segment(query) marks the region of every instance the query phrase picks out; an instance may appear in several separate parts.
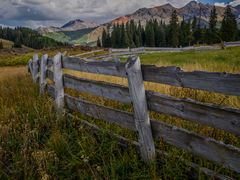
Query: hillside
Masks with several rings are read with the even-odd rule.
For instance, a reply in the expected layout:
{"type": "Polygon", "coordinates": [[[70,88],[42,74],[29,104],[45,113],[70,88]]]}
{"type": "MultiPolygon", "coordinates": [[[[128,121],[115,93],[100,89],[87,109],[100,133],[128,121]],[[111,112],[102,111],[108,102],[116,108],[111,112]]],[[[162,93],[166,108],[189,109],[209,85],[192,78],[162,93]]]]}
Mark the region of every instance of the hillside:
{"type": "Polygon", "coordinates": [[[3,39],[0,38],[0,42],[4,43],[3,44],[3,48],[5,49],[9,49],[12,48],[12,47],[14,43],[11,41],[3,39]]]}
{"type": "Polygon", "coordinates": [[[82,30],[86,29],[90,29],[95,28],[99,26],[97,23],[90,21],[84,21],[80,19],[75,19],[77,20],[70,21],[65,24],[61,27],[56,27],[52,26],[46,27],[40,27],[36,29],[40,34],[46,34],[56,32],[70,32],[82,30]]]}
{"type": "MultiPolygon", "coordinates": [[[[167,24],[169,23],[172,12],[176,9],[179,20],[183,20],[183,17],[187,21],[192,19],[194,16],[199,17],[201,16],[201,23],[202,27],[208,26],[208,22],[213,5],[207,4],[199,3],[195,1],[191,1],[182,8],[178,8],[174,7],[170,4],[166,4],[161,6],[157,6],[152,8],[142,8],[131,14],[119,17],[111,21],[110,22],[94,28],[91,32],[88,27],[89,32],[84,34],[78,37],[71,38],[71,42],[75,44],[75,43],[79,44],[96,44],[97,39],[102,36],[103,29],[107,29],[107,26],[111,26],[114,24],[125,24],[133,19],[135,23],[141,22],[142,25],[145,26],[147,21],[155,19],[159,22],[163,21],[167,24]]],[[[226,8],[217,6],[216,8],[218,21],[222,20],[225,9],[226,8]]],[[[240,25],[240,5],[232,8],[233,13],[235,14],[240,25]]],[[[70,22],[63,26],[65,28],[69,26],[75,26],[76,22],[81,24],[84,22],[77,22],[80,20],[76,20],[70,22]]],[[[56,29],[58,36],[63,37],[60,39],[63,43],[66,37],[62,35],[62,32],[58,32],[56,29]]],[[[52,31],[55,29],[51,28],[47,31],[52,31]]],[[[67,36],[68,36],[75,31],[71,31],[67,36]]],[[[45,35],[49,35],[46,32],[45,35]]]]}
{"type": "MultiPolygon", "coordinates": [[[[148,21],[152,19],[155,19],[159,21],[163,21],[168,24],[170,20],[171,15],[174,10],[176,10],[179,18],[181,21],[183,18],[186,20],[192,19],[194,16],[198,17],[202,16],[201,17],[202,22],[207,24],[209,20],[210,14],[213,7],[213,5],[207,4],[199,3],[195,1],[191,1],[183,7],[181,8],[177,8],[173,7],[171,4],[166,4],[164,5],[151,8],[142,8],[131,14],[124,16],[118,18],[112,21],[112,24],[117,24],[126,23],[130,21],[131,20],[133,20],[138,23],[140,21],[142,25],[146,24],[146,21],[148,21]]],[[[226,8],[222,7],[216,6],[217,14],[218,16],[218,20],[221,21],[223,17],[225,9],[226,8]]],[[[240,6],[235,6],[237,7],[232,7],[232,11],[238,18],[240,14],[240,6]]]]}

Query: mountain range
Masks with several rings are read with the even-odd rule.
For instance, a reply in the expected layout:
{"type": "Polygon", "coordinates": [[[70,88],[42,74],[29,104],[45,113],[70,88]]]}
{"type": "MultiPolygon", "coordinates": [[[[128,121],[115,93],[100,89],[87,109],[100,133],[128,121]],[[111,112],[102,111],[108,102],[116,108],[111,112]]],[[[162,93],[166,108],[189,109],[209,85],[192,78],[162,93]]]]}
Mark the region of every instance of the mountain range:
{"type": "MultiPolygon", "coordinates": [[[[101,36],[104,29],[115,24],[119,24],[126,23],[132,20],[137,23],[140,21],[143,26],[145,25],[147,21],[155,19],[160,22],[160,21],[164,21],[167,25],[170,20],[172,12],[176,10],[180,21],[184,19],[187,20],[191,19],[195,16],[197,17],[201,17],[201,23],[203,26],[207,26],[213,5],[207,4],[199,3],[195,1],[191,1],[182,8],[175,8],[170,4],[166,4],[161,6],[157,6],[152,8],[142,8],[131,14],[119,17],[107,23],[101,25],[88,21],[83,21],[79,19],[77,20],[71,21],[61,27],[52,27],[38,28],[37,31],[42,34],[49,37],[59,41],[66,42],[74,44],[94,45],[99,37],[101,36]]],[[[225,7],[216,6],[217,15],[218,21],[221,21],[224,15],[225,7]]],[[[231,7],[233,12],[237,18],[239,25],[240,23],[240,5],[235,7],[231,7]]]]}

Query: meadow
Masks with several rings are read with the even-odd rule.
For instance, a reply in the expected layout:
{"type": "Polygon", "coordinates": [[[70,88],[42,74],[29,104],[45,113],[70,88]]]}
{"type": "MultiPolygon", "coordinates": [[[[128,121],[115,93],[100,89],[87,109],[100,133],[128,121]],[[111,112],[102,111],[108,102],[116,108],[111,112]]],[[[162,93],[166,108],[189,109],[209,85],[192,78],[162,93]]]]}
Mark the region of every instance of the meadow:
{"type": "MultiPolygon", "coordinates": [[[[219,166],[188,153],[184,151],[166,144],[160,139],[155,145],[160,149],[170,153],[168,157],[162,156],[153,164],[148,166],[142,161],[138,153],[134,147],[126,149],[119,147],[114,139],[110,139],[104,131],[99,137],[90,132],[88,128],[84,127],[76,117],[72,119],[67,117],[63,118],[60,122],[56,120],[53,104],[53,100],[47,95],[39,96],[39,89],[37,84],[33,84],[31,79],[27,72],[27,67],[18,65],[25,65],[34,52],[27,54],[13,55],[7,58],[0,56],[0,77],[0,179],[33,179],[37,178],[44,179],[190,179],[194,178],[199,179],[208,179],[201,171],[190,168],[182,159],[195,162],[200,165],[211,169],[219,173],[227,175],[234,178],[240,178],[240,176],[219,166]]],[[[240,48],[229,48],[225,50],[206,52],[162,53],[146,54],[140,55],[141,61],[146,64],[155,64],[159,66],[178,66],[187,71],[200,70],[220,72],[240,73],[240,48]]],[[[208,102],[236,108],[240,108],[240,97],[228,96],[215,93],[209,93],[202,91],[178,88],[146,82],[145,85],[146,89],[151,90],[178,97],[195,99],[202,102],[208,102]]],[[[240,138],[231,134],[205,126],[187,121],[177,118],[151,112],[151,117],[177,126],[182,127],[206,136],[240,147],[240,138]]],[[[128,111],[132,111],[131,107],[124,105],[85,93],[80,93],[70,90],[65,90],[72,95],[78,96],[93,102],[110,107],[128,111]]],[[[136,135],[116,126],[105,123],[101,121],[74,113],[77,116],[82,119],[93,122],[107,131],[111,131],[132,139],[136,139],[136,135]]],[[[64,71],[67,73],[86,78],[126,85],[126,79],[100,75],[96,75],[71,71],[64,71]]],[[[57,50],[50,52],[52,57],[57,50]]],[[[121,58],[125,61],[126,57],[121,58]]],[[[66,51],[62,49],[59,51],[66,51]]]]}

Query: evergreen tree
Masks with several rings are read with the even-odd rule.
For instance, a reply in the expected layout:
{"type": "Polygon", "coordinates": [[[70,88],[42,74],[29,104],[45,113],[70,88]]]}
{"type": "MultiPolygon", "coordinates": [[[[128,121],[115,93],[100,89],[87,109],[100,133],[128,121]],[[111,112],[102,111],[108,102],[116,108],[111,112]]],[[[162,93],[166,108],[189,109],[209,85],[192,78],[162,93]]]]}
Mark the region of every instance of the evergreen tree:
{"type": "Polygon", "coordinates": [[[172,47],[178,47],[179,43],[179,34],[178,19],[176,10],[174,10],[171,16],[170,25],[170,35],[169,33],[170,37],[169,36],[170,40],[170,43],[172,47]]]}
{"type": "Polygon", "coordinates": [[[200,25],[201,21],[200,17],[198,21],[195,15],[192,22],[192,32],[193,40],[192,44],[200,43],[201,39],[201,32],[202,34],[201,28],[201,23],[200,25]]]}
{"type": "Polygon", "coordinates": [[[4,42],[0,41],[0,49],[3,49],[3,43],[4,42]]]}
{"type": "Polygon", "coordinates": [[[227,7],[224,13],[224,17],[222,23],[221,30],[221,34],[222,40],[227,41],[235,41],[237,38],[237,31],[238,33],[236,18],[234,14],[233,14],[230,6],[227,6],[227,7]]]}
{"type": "Polygon", "coordinates": [[[184,18],[183,16],[183,21],[181,23],[180,28],[180,32],[181,32],[179,36],[180,44],[182,46],[188,46],[189,44],[190,39],[189,39],[191,34],[190,27],[190,22],[186,23],[184,18]]]}
{"type": "Polygon", "coordinates": [[[118,39],[117,34],[117,28],[114,23],[112,34],[111,32],[111,44],[113,48],[117,48],[117,37],[118,39]]]}
{"type": "Polygon", "coordinates": [[[150,47],[154,47],[155,45],[155,37],[153,25],[152,21],[150,20],[151,21],[147,22],[145,33],[146,34],[145,39],[146,37],[146,46],[150,47]]]}
{"type": "Polygon", "coordinates": [[[159,46],[162,47],[166,47],[167,46],[166,41],[166,36],[165,27],[162,25],[160,25],[159,34],[160,32],[160,41],[159,39],[160,43],[159,46]]]}
{"type": "Polygon", "coordinates": [[[110,34],[108,32],[106,38],[105,43],[105,47],[109,48],[112,47],[110,34]]]}
{"type": "Polygon", "coordinates": [[[210,44],[211,44],[219,42],[218,34],[216,33],[218,33],[217,30],[217,17],[216,8],[214,5],[213,8],[211,11],[209,23],[209,31],[208,29],[205,33],[207,34],[208,38],[204,40],[208,40],[210,44]]]}
{"type": "Polygon", "coordinates": [[[107,35],[106,30],[104,28],[102,35],[102,46],[105,47],[106,47],[106,43],[107,35]]]}
{"type": "Polygon", "coordinates": [[[97,47],[101,47],[101,42],[99,36],[97,42],[97,47]]]}
{"type": "Polygon", "coordinates": [[[13,47],[16,48],[21,48],[22,47],[22,43],[20,42],[22,42],[22,38],[21,33],[20,31],[16,31],[16,38],[15,38],[13,47]]]}

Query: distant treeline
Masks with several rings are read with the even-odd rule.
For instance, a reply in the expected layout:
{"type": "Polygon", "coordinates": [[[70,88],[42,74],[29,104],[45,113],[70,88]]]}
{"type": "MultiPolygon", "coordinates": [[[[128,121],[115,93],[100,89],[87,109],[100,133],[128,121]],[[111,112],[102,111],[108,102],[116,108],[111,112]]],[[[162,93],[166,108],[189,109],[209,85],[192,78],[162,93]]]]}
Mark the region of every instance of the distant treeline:
{"type": "Polygon", "coordinates": [[[22,45],[35,49],[39,49],[52,47],[63,46],[67,45],[67,44],[59,42],[56,41],[50,38],[42,36],[38,32],[31,29],[22,27],[18,27],[14,29],[8,28],[4,28],[0,26],[0,38],[8,40],[15,42],[14,43],[13,47],[19,48],[23,46],[22,45]]]}
{"type": "Polygon", "coordinates": [[[156,20],[151,20],[147,22],[145,27],[142,26],[140,22],[137,25],[133,20],[125,24],[119,25],[114,25],[111,30],[109,26],[107,31],[103,30],[102,39],[98,39],[97,45],[105,47],[121,48],[132,47],[130,48],[143,46],[152,47],[172,47],[187,46],[197,44],[212,44],[219,43],[223,41],[233,41],[240,40],[240,32],[237,26],[236,18],[232,12],[230,6],[226,8],[224,15],[223,20],[224,21],[218,23],[216,10],[215,6],[211,11],[211,15],[208,27],[203,27],[202,24],[201,17],[195,17],[191,19],[187,20],[184,19],[179,23],[177,12],[173,11],[169,25],[166,25],[163,21],[159,22],[156,20]],[[219,28],[218,24],[220,23],[221,25],[219,28]]]}

